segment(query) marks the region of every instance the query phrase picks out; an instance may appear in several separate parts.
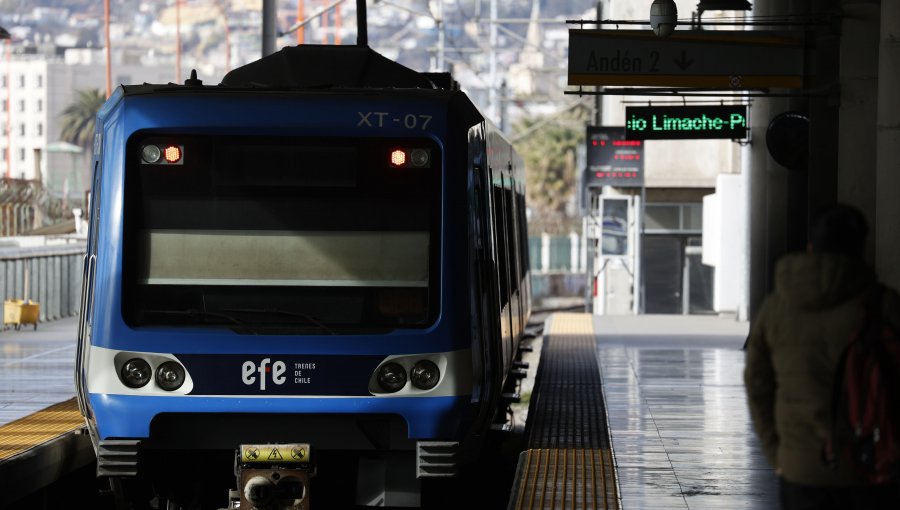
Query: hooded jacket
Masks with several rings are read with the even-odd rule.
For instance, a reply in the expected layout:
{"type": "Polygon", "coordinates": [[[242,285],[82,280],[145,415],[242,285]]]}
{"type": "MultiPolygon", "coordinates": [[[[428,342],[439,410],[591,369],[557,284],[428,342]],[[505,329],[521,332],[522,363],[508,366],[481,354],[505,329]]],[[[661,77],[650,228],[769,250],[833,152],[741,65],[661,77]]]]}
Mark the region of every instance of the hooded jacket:
{"type": "MultiPolygon", "coordinates": [[[[765,299],[751,329],[747,345],[744,377],[750,411],[754,426],[769,462],[790,482],[815,486],[848,486],[865,484],[864,480],[839,458],[836,466],[827,465],[823,460],[823,449],[832,431],[832,390],[836,369],[843,350],[863,320],[867,295],[875,289],[876,277],[861,259],[837,254],[798,254],[786,255],[776,266],[775,292],[765,299]]],[[[887,292],[883,299],[884,317],[895,325],[900,324],[900,303],[895,292],[887,292]]]]}

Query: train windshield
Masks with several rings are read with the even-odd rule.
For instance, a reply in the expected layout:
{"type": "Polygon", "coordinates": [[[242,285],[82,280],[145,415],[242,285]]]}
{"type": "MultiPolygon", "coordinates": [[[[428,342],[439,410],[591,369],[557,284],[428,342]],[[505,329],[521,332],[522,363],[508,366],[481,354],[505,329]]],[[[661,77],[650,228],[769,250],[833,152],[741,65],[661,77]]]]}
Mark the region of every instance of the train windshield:
{"type": "Polygon", "coordinates": [[[337,139],[137,134],[128,142],[125,186],[123,268],[123,317],[130,326],[191,326],[224,327],[248,334],[353,334],[429,326],[436,319],[438,297],[440,148],[429,139],[337,139]]]}

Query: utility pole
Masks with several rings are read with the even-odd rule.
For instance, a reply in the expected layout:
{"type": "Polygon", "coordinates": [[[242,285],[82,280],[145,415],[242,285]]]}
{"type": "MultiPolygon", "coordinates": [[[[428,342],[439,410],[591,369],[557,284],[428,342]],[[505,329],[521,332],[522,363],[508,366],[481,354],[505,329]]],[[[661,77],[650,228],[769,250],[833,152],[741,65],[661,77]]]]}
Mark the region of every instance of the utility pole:
{"type": "Polygon", "coordinates": [[[176,8],[176,57],[176,73],[175,84],[181,84],[181,51],[180,28],[180,12],[181,0],[175,0],[176,8]]]}
{"type": "Polygon", "coordinates": [[[111,55],[110,32],[110,0],[104,0],[104,26],[106,62],[106,96],[108,99],[112,92],[111,77],[111,55]]]}
{"type": "Polygon", "coordinates": [[[341,31],[342,27],[341,14],[341,8],[340,3],[334,7],[333,15],[334,14],[334,45],[342,45],[341,31]]]}
{"type": "MultiPolygon", "coordinates": [[[[305,19],[298,21],[283,32],[277,32],[273,37],[272,47],[274,52],[274,38],[284,36],[301,29],[316,19],[324,18],[326,14],[335,9],[346,0],[334,0],[332,3],[322,8],[317,9],[316,12],[305,19]]],[[[365,0],[357,0],[357,21],[358,27],[357,46],[367,46],[368,42],[367,36],[366,13],[366,7],[365,0]]]]}
{"type": "Polygon", "coordinates": [[[491,0],[490,7],[490,43],[489,66],[489,116],[492,121],[496,121],[498,116],[497,85],[497,63],[496,48],[498,44],[497,19],[497,0],[491,0]]]}
{"type": "Polygon", "coordinates": [[[508,103],[506,99],[508,95],[508,88],[506,79],[503,79],[501,84],[499,101],[500,101],[499,112],[500,114],[499,123],[500,131],[509,136],[508,115],[508,103]]]}
{"type": "Polygon", "coordinates": [[[446,28],[443,15],[443,0],[437,0],[438,12],[436,21],[438,24],[438,48],[437,71],[442,73],[445,69],[445,34],[446,28]]]}
{"type": "MultiPolygon", "coordinates": [[[[602,100],[603,96],[598,93],[595,97],[595,125],[598,126],[602,125],[602,100]]],[[[599,0],[596,5],[596,18],[598,22],[597,28],[600,27],[599,23],[602,19],[602,4],[599,0]]],[[[598,92],[600,92],[601,87],[597,86],[595,90],[598,92]]]]}
{"type": "Polygon", "coordinates": [[[12,35],[5,29],[0,27],[0,38],[4,43],[6,58],[6,94],[5,103],[6,109],[5,128],[7,140],[5,157],[6,163],[5,176],[8,180],[11,176],[11,155],[12,151],[11,136],[11,105],[12,73],[11,51],[12,35]]]}
{"type": "Polygon", "coordinates": [[[368,46],[367,26],[367,21],[366,0],[357,0],[357,21],[358,27],[357,46],[366,47],[368,46]]]}
{"type": "MultiPolygon", "coordinates": [[[[297,0],[297,11],[296,22],[299,23],[303,21],[304,17],[304,0],[297,0]]],[[[298,45],[305,43],[304,38],[305,28],[300,26],[297,31],[296,36],[296,40],[298,45]]]]}
{"type": "Polygon", "coordinates": [[[262,7],[262,57],[275,53],[277,29],[276,28],[277,15],[276,0],[263,0],[262,7]]]}

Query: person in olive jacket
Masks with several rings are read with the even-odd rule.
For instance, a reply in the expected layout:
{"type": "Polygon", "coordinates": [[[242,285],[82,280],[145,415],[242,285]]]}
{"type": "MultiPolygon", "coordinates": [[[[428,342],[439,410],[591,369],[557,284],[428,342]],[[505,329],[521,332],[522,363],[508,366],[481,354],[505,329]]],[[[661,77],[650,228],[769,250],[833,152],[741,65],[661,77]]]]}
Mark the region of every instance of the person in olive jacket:
{"type": "MultiPolygon", "coordinates": [[[[775,291],[765,299],[751,327],[746,347],[745,384],[751,416],[764,453],[779,477],[781,507],[786,510],[805,509],[900,509],[900,484],[871,486],[850,466],[840,459],[830,464],[825,462],[823,452],[832,430],[832,389],[836,370],[843,350],[863,319],[867,297],[877,289],[875,272],[861,259],[868,227],[860,211],[845,205],[835,205],[822,212],[811,225],[808,252],[788,254],[776,264],[775,291]]],[[[884,318],[900,326],[900,299],[894,290],[883,294],[884,318]]]]}

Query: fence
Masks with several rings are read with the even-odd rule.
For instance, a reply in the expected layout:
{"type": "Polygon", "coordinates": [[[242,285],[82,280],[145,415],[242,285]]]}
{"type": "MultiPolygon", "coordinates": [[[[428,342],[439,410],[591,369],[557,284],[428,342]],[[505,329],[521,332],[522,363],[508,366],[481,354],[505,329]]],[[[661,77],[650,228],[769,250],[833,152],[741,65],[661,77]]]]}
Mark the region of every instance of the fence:
{"type": "Polygon", "coordinates": [[[529,237],[528,243],[530,260],[533,297],[539,307],[561,298],[570,301],[584,298],[587,279],[585,273],[585,255],[583,247],[583,237],[574,233],[567,235],[551,235],[545,234],[529,237]]]}
{"type": "Polygon", "coordinates": [[[0,297],[4,301],[8,299],[27,299],[40,304],[40,320],[44,321],[57,319],[77,314],[79,308],[85,243],[80,243],[27,247],[0,247],[0,297]]]}

